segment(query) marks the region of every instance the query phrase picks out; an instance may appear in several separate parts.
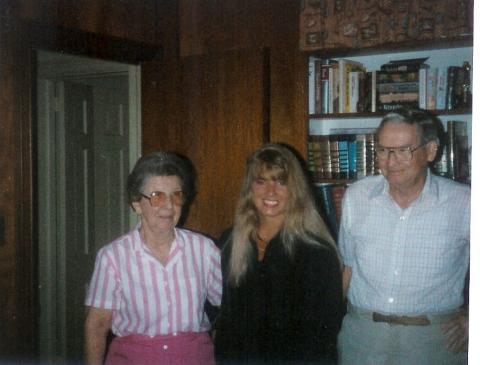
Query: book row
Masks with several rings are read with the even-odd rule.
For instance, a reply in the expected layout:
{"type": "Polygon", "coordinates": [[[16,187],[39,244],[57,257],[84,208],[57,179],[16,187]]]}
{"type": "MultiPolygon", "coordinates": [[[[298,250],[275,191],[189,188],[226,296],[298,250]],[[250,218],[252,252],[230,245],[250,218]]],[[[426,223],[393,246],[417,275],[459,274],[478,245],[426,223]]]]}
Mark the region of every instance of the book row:
{"type": "Polygon", "coordinates": [[[313,105],[310,109],[315,114],[373,112],[387,112],[403,107],[415,107],[428,110],[452,110],[471,107],[471,66],[466,60],[461,66],[431,67],[425,62],[428,58],[413,59],[392,61],[381,66],[380,70],[367,71],[366,67],[360,62],[348,59],[315,59],[310,62],[311,85],[314,96],[313,105]]]}
{"type": "Polygon", "coordinates": [[[337,241],[342,209],[342,200],[348,185],[340,183],[322,183],[315,185],[314,190],[315,197],[319,211],[327,226],[333,238],[337,241]]]}
{"type": "Polygon", "coordinates": [[[441,176],[447,177],[461,182],[470,183],[471,179],[471,152],[468,141],[467,123],[463,121],[456,121],[452,120],[447,122],[447,126],[446,131],[441,141],[442,153],[437,159],[432,167],[433,172],[441,176]]]}
{"type": "Polygon", "coordinates": [[[375,155],[376,142],[374,133],[366,133],[364,134],[342,134],[320,135],[310,135],[308,143],[308,160],[309,168],[316,182],[324,179],[357,179],[362,177],[379,173],[375,155]]]}

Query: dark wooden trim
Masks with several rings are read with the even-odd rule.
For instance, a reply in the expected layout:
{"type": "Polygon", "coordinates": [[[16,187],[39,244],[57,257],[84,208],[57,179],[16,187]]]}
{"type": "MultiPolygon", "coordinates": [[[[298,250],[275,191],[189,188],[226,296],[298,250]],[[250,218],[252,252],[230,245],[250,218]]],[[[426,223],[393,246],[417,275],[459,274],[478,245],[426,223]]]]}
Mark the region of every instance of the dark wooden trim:
{"type": "Polygon", "coordinates": [[[325,49],[320,49],[313,51],[301,51],[308,55],[320,56],[326,58],[330,58],[354,56],[363,55],[361,56],[386,53],[394,53],[419,50],[430,50],[448,48],[471,47],[473,46],[473,35],[468,35],[464,37],[459,37],[437,40],[439,39],[416,41],[410,41],[394,43],[387,43],[370,47],[356,48],[339,48],[333,49],[329,48],[325,49]]]}
{"type": "Polygon", "coordinates": [[[100,59],[116,61],[124,63],[134,64],[154,60],[162,60],[163,56],[163,50],[161,46],[154,44],[145,43],[92,33],[85,32],[78,30],[55,26],[46,25],[38,22],[29,20],[30,21],[22,21],[29,38],[28,40],[34,48],[85,56],[100,59]]]}
{"type": "Polygon", "coordinates": [[[271,132],[270,128],[271,122],[271,81],[270,48],[264,48],[262,54],[263,52],[263,71],[262,69],[263,77],[263,127],[263,143],[269,143],[271,140],[271,132]]]}

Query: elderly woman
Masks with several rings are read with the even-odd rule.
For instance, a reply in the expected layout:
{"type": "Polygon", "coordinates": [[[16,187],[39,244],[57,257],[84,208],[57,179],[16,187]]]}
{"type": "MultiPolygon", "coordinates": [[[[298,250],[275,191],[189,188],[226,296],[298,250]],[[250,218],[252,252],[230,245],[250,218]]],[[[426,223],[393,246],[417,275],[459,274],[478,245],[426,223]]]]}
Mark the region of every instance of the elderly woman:
{"type": "Polygon", "coordinates": [[[302,169],[295,155],[286,146],[270,144],[259,149],[248,159],[246,174],[237,207],[233,228],[225,232],[219,240],[222,247],[223,298],[216,327],[215,345],[216,357],[220,364],[278,364],[333,363],[336,352],[336,340],[343,312],[340,264],[336,249],[324,223],[318,214],[302,169]]]}
{"type": "Polygon", "coordinates": [[[219,305],[222,291],[220,260],[220,252],[212,241],[205,236],[183,229],[175,228],[183,209],[194,195],[194,174],[190,164],[184,158],[172,153],[157,152],[143,157],[137,162],[127,181],[127,191],[130,204],[140,218],[140,223],[135,229],[102,248],[98,253],[94,271],[85,303],[89,307],[85,328],[86,364],[101,364],[105,355],[107,334],[110,328],[115,336],[106,357],[106,364],[191,364],[206,365],[214,364],[213,345],[208,333],[210,326],[203,307],[207,298],[212,305],[219,305]]]}

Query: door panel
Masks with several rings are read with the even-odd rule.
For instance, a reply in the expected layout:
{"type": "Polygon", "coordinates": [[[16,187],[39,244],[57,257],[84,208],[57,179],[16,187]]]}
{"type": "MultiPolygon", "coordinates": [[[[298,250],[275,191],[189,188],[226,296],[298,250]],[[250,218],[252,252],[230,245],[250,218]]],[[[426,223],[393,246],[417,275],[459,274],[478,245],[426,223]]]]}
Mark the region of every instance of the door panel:
{"type": "Polygon", "coordinates": [[[65,128],[65,222],[65,240],[63,244],[65,272],[64,292],[65,344],[67,359],[75,358],[82,354],[83,342],[83,326],[85,309],[83,305],[86,287],[90,275],[95,253],[95,195],[94,130],[93,107],[93,94],[91,86],[64,82],[65,128]]]}
{"type": "Polygon", "coordinates": [[[129,229],[128,217],[129,211],[125,192],[126,188],[126,177],[129,171],[129,131],[128,118],[129,114],[128,101],[128,80],[122,76],[102,80],[94,86],[95,152],[95,251],[129,229]]]}

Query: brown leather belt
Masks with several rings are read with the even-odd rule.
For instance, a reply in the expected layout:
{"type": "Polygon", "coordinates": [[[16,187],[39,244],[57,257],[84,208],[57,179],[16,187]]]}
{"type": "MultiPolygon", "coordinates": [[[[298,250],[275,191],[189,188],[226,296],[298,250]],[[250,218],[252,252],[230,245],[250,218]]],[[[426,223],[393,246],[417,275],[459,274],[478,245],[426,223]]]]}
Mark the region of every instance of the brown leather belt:
{"type": "Polygon", "coordinates": [[[376,312],[372,312],[372,318],[374,322],[383,322],[388,323],[394,325],[417,326],[423,326],[430,325],[431,323],[427,316],[423,315],[417,316],[406,316],[386,315],[376,312]]]}

